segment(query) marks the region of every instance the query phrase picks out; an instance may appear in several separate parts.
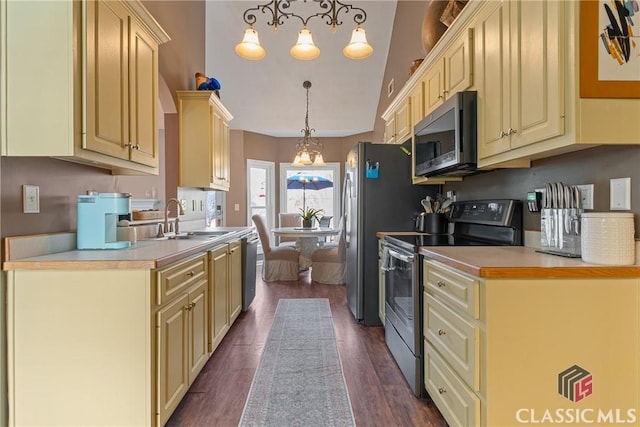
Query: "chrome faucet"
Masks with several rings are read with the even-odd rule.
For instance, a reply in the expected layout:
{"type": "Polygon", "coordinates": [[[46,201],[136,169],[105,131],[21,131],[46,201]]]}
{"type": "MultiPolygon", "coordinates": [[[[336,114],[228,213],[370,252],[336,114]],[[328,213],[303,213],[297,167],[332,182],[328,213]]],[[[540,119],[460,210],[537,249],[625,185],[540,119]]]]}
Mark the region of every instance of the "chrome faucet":
{"type": "MultiPolygon", "coordinates": [[[[169,206],[171,202],[175,202],[178,209],[178,217],[181,216],[179,215],[184,215],[184,210],[179,200],[175,198],[170,198],[167,202],[165,206],[164,223],[164,233],[168,232],[168,225],[169,206]]],[[[176,217],[175,228],[175,232],[176,236],[179,232],[178,227],[178,218],[177,218],[176,217]]]]}

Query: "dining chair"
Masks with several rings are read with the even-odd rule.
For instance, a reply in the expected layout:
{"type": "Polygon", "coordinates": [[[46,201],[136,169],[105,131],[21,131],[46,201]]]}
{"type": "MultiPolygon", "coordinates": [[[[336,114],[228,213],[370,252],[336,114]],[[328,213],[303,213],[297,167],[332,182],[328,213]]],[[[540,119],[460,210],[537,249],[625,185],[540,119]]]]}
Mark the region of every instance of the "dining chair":
{"type": "MultiPolygon", "coordinates": [[[[279,213],[279,227],[302,227],[302,220],[301,216],[297,213],[279,213]]],[[[280,236],[276,238],[277,246],[288,246],[295,247],[297,239],[294,237],[280,236]]]]}
{"type": "Polygon", "coordinates": [[[261,215],[256,214],[251,217],[259,236],[264,256],[262,271],[262,278],[265,282],[298,280],[299,268],[299,251],[294,248],[285,246],[271,246],[269,236],[264,220],[261,215]]]}
{"type": "Polygon", "coordinates": [[[337,245],[326,245],[315,250],[311,257],[311,279],[316,282],[326,284],[344,284],[346,276],[346,251],[344,230],[342,228],[337,245]]]}

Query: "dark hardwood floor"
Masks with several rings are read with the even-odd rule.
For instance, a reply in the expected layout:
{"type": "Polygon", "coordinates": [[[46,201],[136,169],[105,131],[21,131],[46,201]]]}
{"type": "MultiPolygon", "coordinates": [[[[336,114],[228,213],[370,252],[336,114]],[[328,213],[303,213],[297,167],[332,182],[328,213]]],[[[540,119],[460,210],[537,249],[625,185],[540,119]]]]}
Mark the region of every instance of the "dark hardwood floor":
{"type": "Polygon", "coordinates": [[[446,423],[432,402],[415,398],[385,344],[383,327],[357,325],[346,303],[346,289],[342,286],[311,283],[308,271],[300,274],[299,282],[265,283],[260,279],[259,264],[256,298],[248,310],[242,313],[200,374],[166,425],[170,427],[187,426],[213,426],[228,427],[237,426],[271,325],[278,300],[282,298],[328,298],[330,302],[339,352],[356,422],[359,427],[418,426],[446,426],[446,423]]]}

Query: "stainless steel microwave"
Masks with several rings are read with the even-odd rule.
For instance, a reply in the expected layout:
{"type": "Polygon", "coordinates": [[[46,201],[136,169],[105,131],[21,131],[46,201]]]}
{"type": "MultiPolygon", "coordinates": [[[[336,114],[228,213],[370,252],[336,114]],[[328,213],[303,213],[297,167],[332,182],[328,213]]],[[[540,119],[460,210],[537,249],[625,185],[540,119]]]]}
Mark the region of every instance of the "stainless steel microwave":
{"type": "Polygon", "coordinates": [[[415,176],[461,176],[476,173],[477,161],[477,93],[473,91],[464,91],[455,94],[414,126],[414,144],[413,156],[415,176]]]}

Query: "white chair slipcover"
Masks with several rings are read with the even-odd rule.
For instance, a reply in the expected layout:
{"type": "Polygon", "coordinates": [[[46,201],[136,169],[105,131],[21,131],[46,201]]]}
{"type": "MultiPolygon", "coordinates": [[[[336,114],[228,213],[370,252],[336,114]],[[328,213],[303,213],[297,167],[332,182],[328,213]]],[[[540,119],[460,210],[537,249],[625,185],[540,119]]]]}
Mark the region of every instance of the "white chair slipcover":
{"type": "Polygon", "coordinates": [[[256,213],[252,218],[261,241],[264,257],[262,272],[262,278],[265,282],[298,280],[299,268],[299,252],[295,248],[283,246],[271,247],[270,243],[269,234],[266,228],[263,218],[256,213]]]}
{"type": "MultiPolygon", "coordinates": [[[[300,215],[296,213],[279,213],[279,227],[302,227],[302,219],[300,215]]],[[[288,246],[295,247],[297,239],[295,237],[280,236],[276,237],[277,246],[288,246]]]]}
{"type": "Polygon", "coordinates": [[[311,280],[325,284],[341,284],[345,283],[346,267],[346,250],[345,246],[344,229],[340,234],[339,240],[337,245],[326,245],[314,251],[311,258],[311,280]]]}

